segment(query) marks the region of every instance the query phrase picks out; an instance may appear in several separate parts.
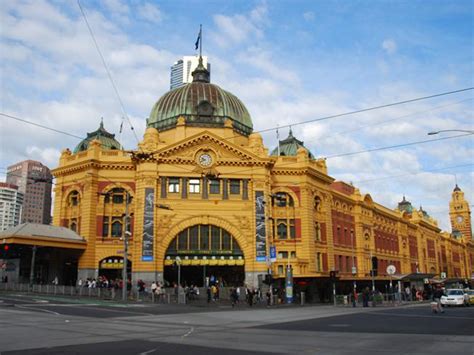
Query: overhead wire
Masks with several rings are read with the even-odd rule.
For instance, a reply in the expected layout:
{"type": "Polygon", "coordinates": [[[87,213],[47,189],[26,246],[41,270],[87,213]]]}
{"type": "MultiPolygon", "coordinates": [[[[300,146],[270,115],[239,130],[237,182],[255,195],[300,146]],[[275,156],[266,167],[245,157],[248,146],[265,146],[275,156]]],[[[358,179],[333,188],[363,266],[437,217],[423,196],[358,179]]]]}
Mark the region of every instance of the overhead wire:
{"type": "Polygon", "coordinates": [[[106,72],[112,86],[119,102],[122,112],[124,116],[127,120],[138,144],[139,140],[134,128],[128,115],[118,90],[102,53],[99,46],[91,27],[87,19],[87,17],[81,5],[80,0],[77,0],[77,3],[81,12],[93,41],[97,51],[101,59],[106,72]]]}

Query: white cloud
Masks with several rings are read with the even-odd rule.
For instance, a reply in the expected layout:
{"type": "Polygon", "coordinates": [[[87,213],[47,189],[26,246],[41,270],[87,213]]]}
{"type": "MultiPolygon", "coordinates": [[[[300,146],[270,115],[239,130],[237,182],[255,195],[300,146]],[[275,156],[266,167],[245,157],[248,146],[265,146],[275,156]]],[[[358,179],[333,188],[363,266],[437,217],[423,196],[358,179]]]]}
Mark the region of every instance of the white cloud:
{"type": "Polygon", "coordinates": [[[382,47],[386,52],[386,53],[390,55],[395,53],[397,50],[397,46],[396,42],[392,39],[385,39],[382,43],[382,47]]]}
{"type": "Polygon", "coordinates": [[[159,23],[162,21],[163,17],[162,13],[159,7],[150,3],[146,2],[138,7],[138,15],[144,19],[152,23],[159,23]]]}
{"type": "Polygon", "coordinates": [[[212,40],[222,47],[226,47],[243,42],[250,38],[263,38],[263,27],[268,23],[267,14],[267,6],[263,3],[251,10],[249,14],[237,14],[230,16],[219,14],[213,16],[214,23],[217,27],[217,31],[210,34],[212,40]]]}
{"type": "Polygon", "coordinates": [[[128,14],[130,10],[128,6],[123,2],[120,0],[103,0],[103,2],[106,7],[110,12],[115,13],[122,15],[128,14]]]}
{"type": "Polygon", "coordinates": [[[308,11],[303,14],[303,17],[306,21],[311,22],[315,20],[315,16],[314,12],[310,11],[308,11]]]}

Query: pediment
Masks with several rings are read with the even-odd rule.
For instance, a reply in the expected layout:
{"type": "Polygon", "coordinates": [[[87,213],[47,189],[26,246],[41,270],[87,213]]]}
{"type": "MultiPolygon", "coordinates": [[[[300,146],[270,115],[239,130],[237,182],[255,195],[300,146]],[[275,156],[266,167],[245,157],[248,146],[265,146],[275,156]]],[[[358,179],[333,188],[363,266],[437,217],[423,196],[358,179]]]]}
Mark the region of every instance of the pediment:
{"type": "Polygon", "coordinates": [[[244,165],[259,165],[267,163],[267,159],[263,159],[244,147],[238,146],[222,137],[216,135],[208,131],[205,131],[164,148],[154,153],[154,158],[159,161],[164,162],[177,161],[183,163],[189,162],[190,163],[195,161],[198,153],[207,151],[212,153],[215,158],[217,165],[233,165],[237,164],[244,165]]]}

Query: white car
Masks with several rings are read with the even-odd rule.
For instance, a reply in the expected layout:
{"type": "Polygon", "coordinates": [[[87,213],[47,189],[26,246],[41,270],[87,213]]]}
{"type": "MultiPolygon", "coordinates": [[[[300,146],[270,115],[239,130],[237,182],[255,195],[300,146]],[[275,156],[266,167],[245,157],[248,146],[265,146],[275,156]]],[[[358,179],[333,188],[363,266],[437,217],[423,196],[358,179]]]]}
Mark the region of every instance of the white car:
{"type": "Polygon", "coordinates": [[[447,291],[446,289],[446,294],[442,296],[440,301],[442,305],[451,306],[451,305],[456,306],[462,306],[467,304],[465,294],[463,290],[461,289],[448,289],[447,291]]]}

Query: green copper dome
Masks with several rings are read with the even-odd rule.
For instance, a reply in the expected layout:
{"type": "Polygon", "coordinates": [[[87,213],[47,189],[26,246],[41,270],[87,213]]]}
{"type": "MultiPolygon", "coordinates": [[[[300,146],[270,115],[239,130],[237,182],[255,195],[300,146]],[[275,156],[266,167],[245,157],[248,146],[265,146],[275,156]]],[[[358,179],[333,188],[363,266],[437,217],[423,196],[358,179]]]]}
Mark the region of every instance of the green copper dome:
{"type": "Polygon", "coordinates": [[[184,116],[187,125],[191,125],[205,127],[223,127],[226,119],[231,119],[235,131],[248,135],[252,133],[253,127],[252,121],[248,111],[242,102],[234,95],[222,89],[218,86],[210,83],[209,78],[209,73],[206,68],[202,65],[202,58],[200,58],[199,65],[193,73],[193,82],[168,92],[159,99],[154,106],[147,121],[147,127],[153,127],[161,131],[167,130],[175,127],[179,116],[184,116]]]}
{"type": "Polygon", "coordinates": [[[89,145],[95,139],[101,142],[102,149],[116,150],[120,150],[121,146],[119,142],[115,139],[115,135],[110,133],[106,131],[103,124],[103,120],[101,120],[100,126],[95,132],[87,133],[87,137],[78,144],[74,150],[74,154],[75,153],[88,150],[89,145]]]}
{"type": "Polygon", "coordinates": [[[286,139],[279,141],[279,150],[278,147],[273,150],[270,155],[273,156],[278,156],[278,154],[281,156],[296,156],[299,148],[302,147],[308,151],[308,155],[310,159],[314,159],[313,154],[305,147],[303,142],[295,138],[292,133],[292,130],[290,129],[288,137],[286,139]]]}

